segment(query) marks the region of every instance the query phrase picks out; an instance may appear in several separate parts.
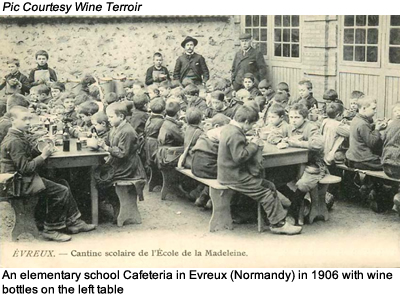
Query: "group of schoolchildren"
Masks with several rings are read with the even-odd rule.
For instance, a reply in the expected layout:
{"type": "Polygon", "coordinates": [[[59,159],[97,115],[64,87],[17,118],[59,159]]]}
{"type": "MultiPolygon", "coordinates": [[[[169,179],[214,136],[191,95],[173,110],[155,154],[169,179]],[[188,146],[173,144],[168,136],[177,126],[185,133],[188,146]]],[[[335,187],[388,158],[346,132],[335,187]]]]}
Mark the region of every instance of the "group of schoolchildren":
{"type": "MultiPolygon", "coordinates": [[[[7,62],[10,73],[0,82],[0,89],[4,88],[8,101],[1,103],[2,115],[0,121],[1,173],[20,173],[23,177],[23,195],[37,195],[47,200],[48,205],[44,223],[43,235],[47,240],[66,241],[71,239],[69,233],[92,231],[96,227],[81,220],[79,211],[69,186],[53,182],[40,176],[39,169],[55,149],[49,144],[39,153],[34,145],[41,133],[31,123],[32,115],[52,115],[63,122],[73,137],[79,138],[93,131],[98,138],[98,146],[109,153],[106,164],[112,166],[112,180],[132,178],[142,179],[159,168],[175,166],[191,169],[194,175],[201,178],[217,179],[219,183],[260,203],[264,210],[272,232],[291,235],[301,233],[302,227],[297,218],[301,203],[335,163],[344,162],[353,168],[384,171],[389,177],[400,178],[400,104],[395,104],[393,120],[387,125],[384,121],[375,123],[373,118],[376,112],[376,100],[356,91],[352,93],[350,109],[345,109],[335,90],[327,90],[320,104],[313,96],[311,80],[299,81],[299,99],[290,98],[289,86],[282,81],[274,88],[265,79],[258,83],[252,73],[245,74],[241,88],[237,90],[233,89],[230,81],[223,78],[212,78],[203,85],[196,85],[188,78],[181,80],[171,80],[168,70],[162,65],[163,58],[161,53],[154,53],[154,64],[146,73],[145,82],[126,80],[124,84],[125,93],[104,92],[93,77],[89,75],[82,80],[79,91],[68,91],[63,83],[57,81],[57,73],[46,64],[50,55],[45,51],[38,51],[36,55],[37,66],[27,77],[19,72],[19,62],[16,58],[7,62]],[[303,175],[277,190],[275,184],[265,178],[260,159],[265,142],[284,148],[289,147],[305,148],[309,150],[309,159],[303,175]],[[180,158],[168,165],[163,164],[163,152],[173,147],[182,147],[180,158]],[[296,223],[286,221],[288,211],[292,213],[296,223]]],[[[199,206],[208,207],[212,206],[207,187],[191,183],[192,190],[180,189],[199,206]]],[[[395,210],[400,211],[400,199],[395,198],[395,210]]],[[[364,183],[373,190],[374,184],[364,183]]]]}

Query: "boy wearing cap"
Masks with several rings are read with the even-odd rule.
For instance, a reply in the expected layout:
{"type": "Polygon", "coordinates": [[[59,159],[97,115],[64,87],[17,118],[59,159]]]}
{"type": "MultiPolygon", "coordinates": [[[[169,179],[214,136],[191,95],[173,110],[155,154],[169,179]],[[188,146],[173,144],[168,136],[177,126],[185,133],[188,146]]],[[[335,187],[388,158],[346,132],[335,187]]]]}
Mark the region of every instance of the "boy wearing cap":
{"type": "Polygon", "coordinates": [[[251,47],[252,37],[250,34],[245,33],[240,35],[241,50],[236,53],[233,63],[232,68],[232,85],[236,91],[242,88],[243,84],[244,74],[248,73],[252,73],[257,81],[257,83],[267,77],[267,71],[265,62],[262,53],[251,47]]]}
{"type": "Polygon", "coordinates": [[[202,84],[208,81],[209,77],[209,70],[205,61],[204,57],[194,52],[194,50],[198,43],[197,39],[187,36],[181,45],[185,50],[184,54],[178,57],[174,70],[173,79],[179,80],[182,83],[185,78],[192,80],[195,85],[202,84]]]}

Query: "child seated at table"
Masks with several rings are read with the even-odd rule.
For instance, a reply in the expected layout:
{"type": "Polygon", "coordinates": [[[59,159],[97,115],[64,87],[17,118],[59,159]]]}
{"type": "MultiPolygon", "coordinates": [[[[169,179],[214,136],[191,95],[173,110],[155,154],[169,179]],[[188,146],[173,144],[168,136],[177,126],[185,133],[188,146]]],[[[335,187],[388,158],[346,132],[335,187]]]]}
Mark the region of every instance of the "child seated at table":
{"type": "Polygon", "coordinates": [[[274,97],[275,93],[275,92],[272,87],[272,84],[270,83],[265,79],[264,79],[259,83],[258,88],[260,91],[262,95],[262,96],[266,97],[266,101],[268,102],[274,97]]]}
{"type": "Polygon", "coordinates": [[[187,106],[186,111],[190,108],[197,108],[204,114],[207,109],[207,105],[205,101],[199,97],[199,89],[196,85],[192,84],[188,84],[184,89],[184,93],[187,101],[187,106]]]}
{"type": "Polygon", "coordinates": [[[255,84],[255,78],[253,74],[251,73],[246,73],[245,75],[244,73],[243,83],[244,89],[248,91],[253,99],[257,96],[258,96],[262,95],[255,84]]]}
{"type": "Polygon", "coordinates": [[[328,118],[324,119],[320,128],[321,133],[324,139],[324,160],[327,165],[331,165],[337,162],[344,162],[345,154],[341,148],[342,145],[349,136],[350,128],[346,123],[342,122],[344,108],[342,104],[333,102],[327,104],[326,109],[326,113],[328,118]]]}
{"type": "MultiPolygon", "coordinates": [[[[192,165],[192,156],[191,151],[193,147],[196,143],[199,137],[203,132],[200,126],[202,119],[203,114],[199,109],[195,108],[191,108],[187,110],[185,117],[187,125],[186,127],[184,141],[184,148],[187,153],[185,157],[181,162],[182,164],[181,166],[187,169],[191,169],[192,165]]],[[[180,166],[178,163],[178,167],[180,166]]]]}
{"type": "Polygon", "coordinates": [[[63,185],[57,184],[38,175],[37,170],[44,164],[46,160],[54,151],[51,145],[45,146],[41,154],[37,154],[32,147],[26,135],[30,127],[31,116],[28,109],[17,105],[10,110],[10,114],[12,126],[1,145],[1,173],[18,173],[22,175],[22,179],[23,183],[21,193],[24,196],[37,196],[40,201],[46,201],[47,208],[42,236],[46,239],[59,242],[63,242],[71,240],[71,236],[60,232],[65,229],[73,234],[90,231],[95,229],[95,225],[87,224],[80,219],[81,214],[78,208],[69,188],[63,185]]]}
{"type": "Polygon", "coordinates": [[[318,183],[325,175],[328,172],[323,159],[323,147],[324,143],[323,138],[319,132],[319,128],[314,123],[309,121],[307,118],[309,112],[307,107],[303,104],[299,103],[292,106],[289,111],[289,117],[291,128],[289,131],[289,135],[286,141],[291,147],[304,148],[309,149],[308,163],[302,176],[295,184],[296,188],[295,194],[289,199],[293,199],[292,205],[295,218],[297,218],[301,204],[307,192],[309,192],[316,187],[318,183]]]}
{"type": "Polygon", "coordinates": [[[158,97],[160,97],[160,91],[158,86],[154,84],[153,85],[147,86],[147,93],[149,100],[150,101],[158,97]]]}
{"type": "Polygon", "coordinates": [[[170,83],[170,81],[164,81],[160,83],[158,88],[160,93],[160,97],[163,98],[164,101],[168,98],[171,90],[170,83]]]}
{"type": "Polygon", "coordinates": [[[362,92],[358,91],[354,91],[351,93],[350,100],[350,105],[349,109],[346,109],[344,113],[344,119],[348,120],[349,121],[353,120],[353,119],[359,111],[357,101],[358,103],[358,99],[359,99],[365,96],[366,95],[362,92]]]}
{"type": "Polygon", "coordinates": [[[293,226],[286,222],[286,212],[278,198],[275,186],[269,181],[253,175],[248,168],[248,163],[253,160],[259,150],[260,141],[257,139],[253,139],[248,142],[246,138],[246,132],[250,130],[257,121],[259,117],[258,113],[250,108],[243,106],[237,111],[233,120],[222,128],[218,152],[218,183],[225,185],[231,189],[250,197],[261,204],[270,223],[270,229],[272,233],[283,234],[299,234],[302,228],[298,226],[293,226]]]}
{"type": "Polygon", "coordinates": [[[267,139],[268,142],[274,145],[280,143],[283,139],[288,137],[290,128],[289,124],[285,120],[286,113],[284,107],[276,103],[271,106],[268,111],[267,117],[268,125],[261,130],[269,132],[267,139]]]}
{"type": "Polygon", "coordinates": [[[105,140],[107,142],[109,134],[110,128],[108,118],[105,112],[104,111],[100,111],[96,113],[91,117],[92,128],[96,129],[95,130],[95,134],[96,134],[98,138],[105,140]]]}
{"type": "Polygon", "coordinates": [[[290,104],[290,96],[289,85],[285,82],[281,82],[277,85],[276,89],[276,93],[279,93],[286,94],[289,100],[288,99],[289,106],[290,104]]]}
{"type": "MultiPolygon", "coordinates": [[[[192,156],[193,156],[191,168],[193,174],[198,177],[209,179],[217,179],[217,169],[218,149],[221,127],[229,123],[231,119],[220,113],[218,113],[210,119],[205,120],[204,128],[204,134],[200,135],[196,143],[192,149],[192,156]]],[[[206,205],[210,199],[209,194],[209,188],[205,187],[195,202],[195,205],[202,207],[206,205]]]]}
{"type": "Polygon", "coordinates": [[[359,111],[351,122],[350,127],[349,148],[346,153],[347,165],[352,168],[368,170],[383,170],[379,154],[381,153],[383,145],[380,132],[384,125],[381,123],[374,124],[373,118],[376,113],[377,104],[375,99],[366,96],[357,100],[357,103],[359,111]]]}
{"type": "Polygon", "coordinates": [[[298,85],[299,98],[291,103],[290,105],[295,105],[293,104],[299,103],[304,104],[309,109],[314,108],[318,108],[318,102],[313,96],[313,86],[311,81],[309,80],[301,80],[298,85]]]}
{"type": "Polygon", "coordinates": [[[254,100],[255,100],[255,103],[256,101],[258,105],[261,113],[265,111],[266,104],[267,102],[266,97],[262,96],[256,96],[254,100]]]}
{"type": "Polygon", "coordinates": [[[52,99],[49,104],[50,108],[52,108],[54,103],[59,100],[63,92],[64,94],[65,90],[65,87],[64,83],[58,82],[53,82],[55,83],[51,83],[50,87],[51,89],[51,93],[52,99]]]}
{"type": "Polygon", "coordinates": [[[132,88],[133,95],[140,95],[145,94],[146,90],[145,91],[145,86],[143,82],[137,80],[135,81],[134,82],[132,88]]]}
{"type": "Polygon", "coordinates": [[[74,126],[77,124],[78,118],[77,114],[75,110],[75,101],[74,97],[72,93],[68,93],[68,94],[63,95],[62,99],[65,109],[63,118],[63,122],[70,123],[70,125],[74,126]]]}
{"type": "Polygon", "coordinates": [[[81,132],[85,132],[89,131],[92,126],[91,119],[93,115],[99,111],[99,107],[97,103],[94,101],[88,101],[90,102],[85,102],[78,106],[77,110],[77,114],[79,119],[77,125],[70,129],[70,132],[71,136],[76,138],[79,137],[81,132]]]}
{"type": "Polygon", "coordinates": [[[6,114],[0,118],[0,145],[3,140],[6,135],[7,135],[8,131],[12,126],[12,122],[10,114],[10,110],[14,107],[19,106],[27,108],[29,107],[29,102],[26,98],[26,97],[20,94],[12,94],[14,95],[10,95],[7,99],[6,114]]]}
{"type": "Polygon", "coordinates": [[[109,105],[115,102],[118,102],[119,99],[117,94],[113,92],[111,92],[104,95],[104,101],[106,105],[109,105]]]}
{"type": "Polygon", "coordinates": [[[113,181],[124,179],[145,179],[146,175],[141,161],[137,152],[138,148],[138,138],[137,134],[130,124],[126,121],[127,111],[126,107],[123,103],[117,102],[111,104],[106,108],[106,112],[111,128],[109,135],[109,141],[99,140],[99,146],[106,151],[110,153],[110,157],[107,163],[113,167],[114,173],[112,180],[113,181]]]}
{"type": "Polygon", "coordinates": [[[156,166],[156,155],[158,148],[158,143],[157,141],[161,127],[164,122],[164,116],[163,114],[165,109],[165,105],[166,105],[164,100],[160,98],[156,98],[150,102],[149,107],[151,112],[149,117],[146,122],[144,130],[145,143],[144,147],[146,155],[146,167],[152,168],[156,166]]]}
{"type": "Polygon", "coordinates": [[[30,97],[33,102],[40,103],[48,104],[51,99],[51,91],[50,87],[44,84],[40,84],[40,85],[35,86],[30,89],[30,97]]]}
{"type": "Polygon", "coordinates": [[[143,136],[145,126],[146,122],[149,117],[147,106],[148,100],[147,96],[144,94],[140,94],[142,95],[135,95],[133,98],[133,102],[134,108],[132,111],[131,116],[127,119],[138,135],[139,136],[143,136]]]}
{"type": "Polygon", "coordinates": [[[211,103],[210,107],[207,108],[205,114],[205,118],[211,118],[215,115],[219,113],[224,113],[225,108],[226,110],[224,98],[225,96],[223,92],[221,91],[215,91],[211,93],[211,103]]]}
{"type": "Polygon", "coordinates": [[[166,114],[165,119],[160,129],[158,137],[158,141],[159,147],[164,146],[183,146],[184,140],[184,134],[182,130],[182,123],[178,121],[179,116],[180,106],[177,101],[167,101],[166,106],[166,110],[165,108],[166,114]]]}

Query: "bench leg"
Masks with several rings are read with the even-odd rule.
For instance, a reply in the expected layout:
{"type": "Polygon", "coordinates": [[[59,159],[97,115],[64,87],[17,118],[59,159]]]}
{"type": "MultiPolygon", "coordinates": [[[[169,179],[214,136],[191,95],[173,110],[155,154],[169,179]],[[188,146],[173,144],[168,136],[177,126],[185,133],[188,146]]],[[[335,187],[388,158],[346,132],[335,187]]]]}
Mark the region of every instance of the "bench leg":
{"type": "Polygon", "coordinates": [[[120,205],[117,220],[117,226],[122,227],[124,223],[135,224],[141,224],[142,222],[140,214],[138,209],[137,202],[137,195],[136,190],[134,186],[116,186],[115,189],[119,199],[120,205]]]}
{"type": "Polygon", "coordinates": [[[162,176],[158,168],[151,166],[150,169],[150,174],[148,184],[148,188],[149,192],[152,192],[156,186],[161,185],[162,185],[162,176]]]}
{"type": "Polygon", "coordinates": [[[162,179],[163,177],[163,183],[161,193],[161,200],[165,200],[167,195],[171,193],[174,187],[174,183],[176,183],[176,171],[172,168],[164,168],[166,169],[161,169],[162,179]]]}
{"type": "Polygon", "coordinates": [[[260,233],[264,231],[264,228],[265,224],[262,212],[263,210],[262,206],[260,202],[258,202],[257,207],[257,214],[258,228],[258,232],[260,233]]]}
{"type": "Polygon", "coordinates": [[[315,218],[320,217],[322,217],[325,221],[329,220],[329,214],[328,210],[326,206],[325,199],[326,193],[329,185],[325,184],[324,185],[320,184],[315,188],[310,191],[311,201],[311,205],[309,219],[309,223],[312,224],[315,218]]]}
{"type": "Polygon", "coordinates": [[[11,204],[15,212],[15,223],[14,227],[12,231],[12,240],[17,241],[19,236],[23,233],[27,233],[31,234],[35,238],[39,238],[39,233],[36,225],[34,216],[35,212],[35,208],[38,201],[38,197],[33,197],[29,198],[12,199],[11,204]]]}
{"type": "Polygon", "coordinates": [[[235,191],[229,190],[217,190],[210,187],[210,195],[213,205],[213,210],[210,222],[209,227],[210,232],[214,232],[222,229],[226,229],[233,230],[233,224],[231,215],[230,206],[231,199],[235,191]]]}

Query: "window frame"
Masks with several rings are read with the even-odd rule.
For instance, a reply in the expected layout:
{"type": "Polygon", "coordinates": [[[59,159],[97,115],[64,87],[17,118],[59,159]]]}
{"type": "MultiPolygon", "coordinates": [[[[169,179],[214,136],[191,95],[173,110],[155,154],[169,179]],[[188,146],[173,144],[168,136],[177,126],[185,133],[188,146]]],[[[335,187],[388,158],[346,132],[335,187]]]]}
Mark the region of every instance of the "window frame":
{"type": "MultiPolygon", "coordinates": [[[[270,40],[270,20],[271,16],[270,15],[266,15],[267,17],[267,27],[265,27],[267,30],[267,41],[265,41],[267,49],[267,55],[264,55],[263,53],[264,59],[269,59],[270,55],[270,50],[269,46],[270,40]]],[[[241,27],[240,32],[241,34],[245,33],[246,27],[246,16],[248,15],[242,15],[241,18],[241,27]]],[[[253,39],[252,48],[254,43],[259,44],[260,42],[253,39]]],[[[249,27],[252,28],[263,28],[260,26],[256,27],[249,27]]],[[[255,48],[257,49],[262,53],[259,47],[255,48]]],[[[254,35],[252,34],[251,34],[252,36],[254,35]]],[[[255,15],[250,15],[253,16],[255,15]]],[[[262,15],[257,15],[260,16],[262,15]]]]}
{"type": "MultiPolygon", "coordinates": [[[[395,69],[400,69],[400,64],[390,63],[389,58],[389,51],[391,46],[390,43],[390,31],[391,27],[390,22],[391,15],[387,15],[385,19],[385,24],[386,26],[384,30],[385,35],[384,42],[385,40],[384,47],[385,52],[384,59],[384,65],[386,68],[395,69]]],[[[400,26],[393,27],[395,28],[399,28],[400,30],[400,26]]],[[[400,44],[396,47],[400,48],[400,44]]]]}
{"type": "MultiPolygon", "coordinates": [[[[378,35],[378,41],[377,45],[378,49],[377,58],[377,62],[366,62],[368,61],[363,62],[351,61],[344,60],[343,54],[344,46],[344,28],[345,30],[344,21],[345,15],[340,15],[339,18],[339,57],[340,64],[344,66],[350,66],[364,68],[381,68],[382,64],[382,52],[386,47],[382,44],[383,39],[383,35],[385,31],[383,25],[384,27],[384,19],[382,15],[377,15],[379,16],[378,35]]],[[[368,25],[364,27],[358,27],[368,29],[368,25]]],[[[357,30],[357,25],[353,27],[357,30]]]]}
{"type": "MultiPolygon", "coordinates": [[[[277,61],[297,63],[301,63],[303,54],[302,39],[302,34],[303,26],[302,28],[303,20],[303,16],[299,14],[299,57],[283,57],[274,55],[274,31],[275,27],[274,22],[275,15],[267,15],[267,42],[266,40],[267,46],[267,55],[263,55],[265,60],[269,61],[272,60],[277,61]]],[[[240,33],[244,33],[246,28],[245,21],[246,15],[242,15],[240,21],[240,33]]],[[[291,29],[293,27],[287,27],[291,29]]]]}

